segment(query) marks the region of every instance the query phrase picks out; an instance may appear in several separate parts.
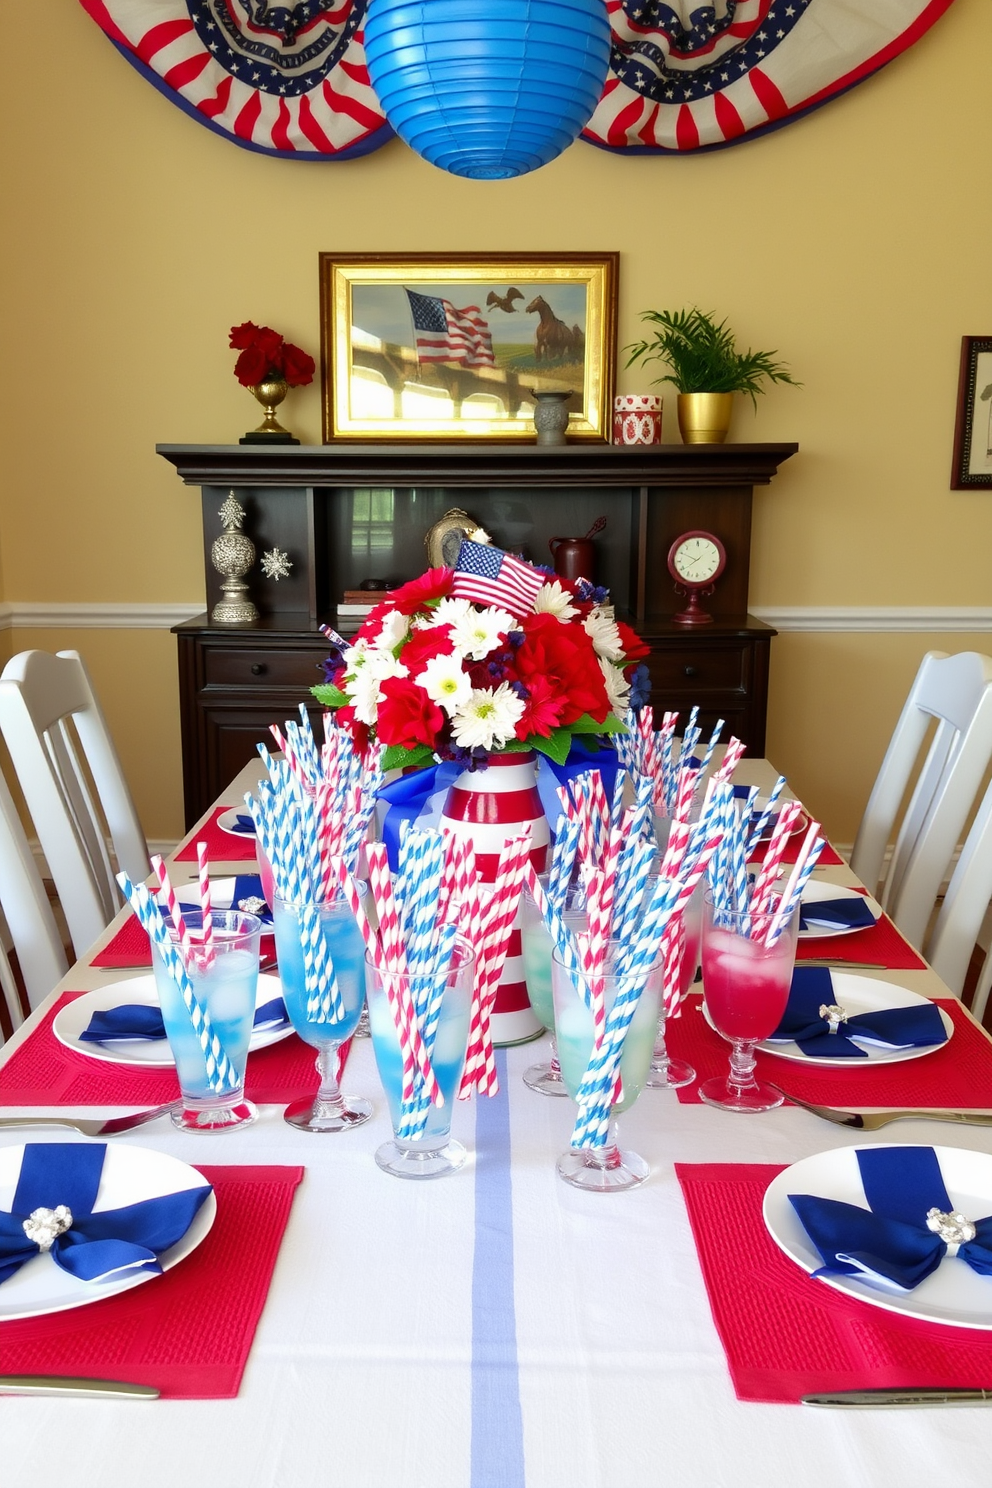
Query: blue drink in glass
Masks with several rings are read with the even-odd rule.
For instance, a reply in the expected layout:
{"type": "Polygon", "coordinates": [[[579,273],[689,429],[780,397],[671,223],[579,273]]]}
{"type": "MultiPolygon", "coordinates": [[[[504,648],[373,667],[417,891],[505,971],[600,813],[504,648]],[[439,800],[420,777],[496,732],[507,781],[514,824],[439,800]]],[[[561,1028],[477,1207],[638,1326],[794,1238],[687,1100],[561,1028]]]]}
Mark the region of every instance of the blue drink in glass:
{"type": "MultiPolygon", "coordinates": [[[[290,904],[277,897],[273,909],[275,939],[280,976],[287,1013],[299,1037],[316,1048],[321,1084],[315,1098],[295,1102],[286,1109],[285,1120],[301,1129],[314,1132],[339,1132],[366,1121],[373,1110],[370,1102],[362,1098],[342,1097],[338,1083],[338,1047],[354,1034],[364,1002],[364,941],[347,901],[340,895],[313,907],[290,904]],[[340,996],[340,1009],[337,1018],[308,1013],[310,994],[307,987],[305,945],[309,915],[316,915],[320,933],[340,996]]],[[[367,885],[359,884],[359,891],[364,895],[367,885]]]]}
{"type": "MultiPolygon", "coordinates": [[[[552,1096],[567,1096],[567,1091],[561,1077],[555,1034],[555,1017],[552,990],[551,964],[553,944],[551,935],[532,895],[525,887],[521,899],[521,944],[525,979],[531,1005],[536,1015],[552,1035],[552,1056],[550,1062],[531,1065],[525,1071],[522,1078],[529,1088],[541,1094],[552,1096]]],[[[563,918],[568,929],[576,933],[585,929],[587,921],[585,910],[584,892],[579,884],[569,886],[563,918]]],[[[540,882],[547,895],[549,874],[540,875],[540,882]]]]}
{"type": "MultiPolygon", "coordinates": [[[[194,950],[186,969],[198,1003],[205,1009],[233,1073],[235,1083],[218,1092],[210,1088],[205,1054],[178,985],[156,949],[152,962],[166,1034],[175,1060],[182,1098],[181,1107],[172,1114],[173,1122],[183,1130],[214,1131],[242,1125],[254,1119],[256,1109],[243,1095],[246,1062],[253,1026],[258,980],[260,919],[238,911],[216,912],[212,915],[212,956],[208,959],[203,953],[202,916],[198,911],[183,914],[194,950]]],[[[179,937],[170,926],[170,940],[179,951],[179,937]]]]}

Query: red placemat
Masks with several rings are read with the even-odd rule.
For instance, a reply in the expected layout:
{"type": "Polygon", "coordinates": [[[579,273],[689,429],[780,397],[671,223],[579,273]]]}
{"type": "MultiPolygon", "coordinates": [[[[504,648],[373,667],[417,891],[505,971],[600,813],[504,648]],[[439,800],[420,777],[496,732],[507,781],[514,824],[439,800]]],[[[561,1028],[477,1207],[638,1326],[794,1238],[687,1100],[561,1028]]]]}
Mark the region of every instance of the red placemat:
{"type": "Polygon", "coordinates": [[[797,948],[797,961],[834,959],[899,970],[925,970],[928,964],[901,935],[887,915],[883,914],[874,926],[846,935],[837,935],[804,940],[800,939],[797,948]]]}
{"type": "MultiPolygon", "coordinates": [[[[0,1070],[0,1106],[159,1105],[178,1099],[180,1089],[173,1069],[149,1069],[100,1061],[64,1047],[50,1028],[60,1008],[81,993],[64,993],[23,1045],[17,1048],[0,1070]]],[[[249,1055],[246,1074],[246,1096],[259,1104],[286,1104],[315,1092],[319,1083],[315,1067],[316,1051],[292,1033],[286,1039],[249,1055]]]]}
{"type": "MultiPolygon", "coordinates": [[[[795,864],[798,851],[804,841],[805,831],[798,831],[793,834],[788,843],[781,861],[785,864],[795,864]]],[[[845,861],[828,842],[824,848],[818,860],[818,866],[846,866],[845,861]]],[[[767,844],[762,843],[748,862],[755,864],[761,864],[764,860],[767,844]]]]}
{"type": "MultiPolygon", "coordinates": [[[[947,1044],[920,1058],[868,1067],[866,1059],[850,1061],[856,1068],[840,1068],[790,1060],[758,1051],[757,1077],[770,1080],[795,1093],[799,1099],[845,1108],[894,1107],[972,1109],[992,1108],[992,1043],[955,998],[936,1002],[953,1020],[954,1034],[947,1044]]],[[[671,1055],[688,1060],[702,1080],[728,1072],[730,1045],[710,1028],[702,1015],[700,997],[687,998],[682,1016],[666,1023],[666,1041],[671,1055]]],[[[681,1103],[698,1103],[697,1084],[677,1091],[681,1103]]]]}
{"type": "Polygon", "coordinates": [[[264,1304],[295,1193],[304,1173],[303,1167],[198,1165],[198,1171],[214,1186],[217,1202],[216,1221],[200,1246],[175,1268],[131,1291],[81,1308],[38,1318],[0,1322],[0,1366],[4,1373],[62,1375],[117,1379],[157,1387],[165,1398],[210,1399],[235,1397],[264,1304]]]}
{"type": "MultiPolygon", "coordinates": [[[[90,965],[102,969],[139,968],[152,966],[149,936],[135,916],[131,913],[111,941],[91,959],[90,965]]],[[[260,958],[264,970],[275,955],[274,934],[270,931],[260,936],[260,958]]]]}
{"type": "Polygon", "coordinates": [[[213,861],[256,861],[256,840],[254,836],[245,837],[226,832],[217,826],[217,819],[232,807],[219,807],[214,810],[209,820],[195,835],[194,839],[185,847],[175,854],[175,862],[197,861],[196,843],[200,841],[207,843],[209,857],[213,861]]]}
{"type": "Polygon", "coordinates": [[[725,1352],[734,1388],[739,1400],[796,1403],[805,1394],[869,1388],[946,1387],[992,1388],[992,1333],[944,1326],[901,1317],[846,1297],[806,1274],[783,1254],[768,1234],[761,1215],[765,1188],[783,1168],[777,1165],[713,1164],[676,1164],[715,1324],[725,1352]]]}

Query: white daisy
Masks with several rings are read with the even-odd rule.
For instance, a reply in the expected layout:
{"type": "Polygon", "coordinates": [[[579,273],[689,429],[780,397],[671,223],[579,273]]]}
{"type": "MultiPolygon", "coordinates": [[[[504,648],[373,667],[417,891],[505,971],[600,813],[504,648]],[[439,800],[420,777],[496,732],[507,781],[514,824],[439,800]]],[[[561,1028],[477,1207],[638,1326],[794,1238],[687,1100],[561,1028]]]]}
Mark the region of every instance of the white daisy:
{"type": "Polygon", "coordinates": [[[473,607],[468,599],[444,597],[424,622],[424,626],[432,628],[457,621],[467,614],[473,607]]]}
{"type": "Polygon", "coordinates": [[[498,607],[488,607],[481,610],[470,608],[469,612],[459,617],[451,626],[451,636],[456,651],[474,660],[482,660],[499,645],[501,636],[518,627],[518,623],[510,613],[498,607]]]}
{"type": "Polygon", "coordinates": [[[589,636],[598,655],[615,661],[622,659],[624,654],[619,631],[611,613],[607,614],[603,608],[597,606],[583,619],[583,627],[589,636]]]}
{"type": "Polygon", "coordinates": [[[619,717],[623,717],[628,705],[628,697],[630,684],[621,668],[615,666],[601,656],[599,662],[603,674],[607,695],[609,699],[612,711],[619,717]]]}
{"type": "Polygon", "coordinates": [[[374,649],[392,651],[406,639],[410,629],[410,618],[398,611],[393,611],[386,616],[382,627],[374,642],[374,649]]]}
{"type": "Polygon", "coordinates": [[[552,614],[562,623],[566,623],[577,615],[578,611],[571,601],[572,595],[562,587],[557,580],[545,584],[535,597],[533,608],[536,613],[546,612],[552,614]]]}
{"type": "Polygon", "coordinates": [[[347,681],[345,690],[355,710],[356,719],[370,727],[375,725],[377,718],[377,708],[380,697],[380,682],[366,667],[362,667],[355,676],[347,681]]]}
{"type": "Polygon", "coordinates": [[[455,742],[466,748],[480,747],[487,750],[500,747],[513,737],[516,724],[524,712],[525,705],[507,683],[503,683],[494,691],[473,688],[470,698],[452,717],[452,731],[455,742]]]}
{"type": "Polygon", "coordinates": [[[455,655],[439,655],[430,659],[421,673],[413,679],[416,684],[424,689],[433,702],[442,708],[450,715],[470,700],[472,691],[470,679],[462,668],[462,659],[455,655]]]}
{"type": "Polygon", "coordinates": [[[379,683],[389,677],[407,677],[410,669],[389,650],[372,649],[367,655],[362,670],[365,674],[372,675],[379,683]]]}

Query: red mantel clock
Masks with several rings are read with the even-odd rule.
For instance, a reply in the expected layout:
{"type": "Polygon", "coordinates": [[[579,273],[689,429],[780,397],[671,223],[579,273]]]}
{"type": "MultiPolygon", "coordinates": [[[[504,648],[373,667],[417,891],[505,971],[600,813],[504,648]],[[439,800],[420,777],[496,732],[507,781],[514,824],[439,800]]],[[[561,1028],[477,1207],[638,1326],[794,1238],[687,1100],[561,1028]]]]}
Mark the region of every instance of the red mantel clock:
{"type": "Polygon", "coordinates": [[[700,606],[700,596],[712,594],[716,581],[724,571],[726,564],[726,550],[718,537],[704,530],[693,530],[683,534],[674,541],[668,553],[668,569],[675,580],[675,593],[688,596],[689,602],[684,610],[672,616],[673,623],[684,625],[696,625],[712,623],[713,617],[700,606]]]}

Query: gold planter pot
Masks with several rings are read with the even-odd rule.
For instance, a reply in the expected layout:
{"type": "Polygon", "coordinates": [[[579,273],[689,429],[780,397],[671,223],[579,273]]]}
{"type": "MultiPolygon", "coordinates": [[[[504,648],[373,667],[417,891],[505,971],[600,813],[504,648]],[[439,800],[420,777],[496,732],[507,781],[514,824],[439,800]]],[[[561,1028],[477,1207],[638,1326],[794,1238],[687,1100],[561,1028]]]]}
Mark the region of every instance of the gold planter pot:
{"type": "Polygon", "coordinates": [[[727,438],[733,407],[733,393],[713,393],[700,392],[677,395],[677,417],[683,443],[721,443],[727,438]]]}

